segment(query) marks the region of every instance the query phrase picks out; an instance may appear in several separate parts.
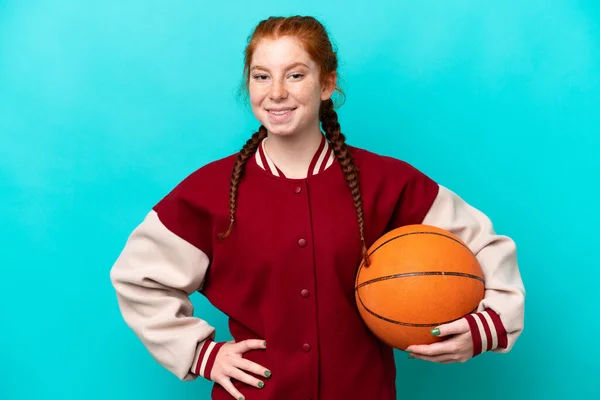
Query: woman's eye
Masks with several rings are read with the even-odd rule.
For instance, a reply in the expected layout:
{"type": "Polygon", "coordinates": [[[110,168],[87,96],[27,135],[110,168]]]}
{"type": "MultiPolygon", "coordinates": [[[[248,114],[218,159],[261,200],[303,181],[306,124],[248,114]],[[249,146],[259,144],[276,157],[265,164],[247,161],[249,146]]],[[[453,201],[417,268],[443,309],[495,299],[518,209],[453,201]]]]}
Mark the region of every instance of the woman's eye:
{"type": "MultiPolygon", "coordinates": [[[[259,81],[263,81],[269,79],[268,75],[262,74],[255,74],[257,75],[253,75],[253,79],[259,81]]],[[[295,73],[297,74],[293,74],[289,75],[290,78],[295,79],[300,79],[305,76],[301,73],[295,73]]]]}

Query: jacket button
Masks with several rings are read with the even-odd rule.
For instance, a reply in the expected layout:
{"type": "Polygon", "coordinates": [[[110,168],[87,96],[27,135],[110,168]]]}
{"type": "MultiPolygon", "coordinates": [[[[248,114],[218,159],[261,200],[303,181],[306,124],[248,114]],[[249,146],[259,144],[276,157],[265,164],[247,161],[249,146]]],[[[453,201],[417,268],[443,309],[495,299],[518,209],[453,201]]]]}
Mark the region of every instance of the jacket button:
{"type": "Polygon", "coordinates": [[[302,188],[299,186],[297,186],[294,191],[297,195],[298,194],[302,191],[302,188]]]}
{"type": "Polygon", "coordinates": [[[311,346],[309,344],[305,344],[303,345],[303,349],[305,352],[309,352],[311,350],[311,346]]]}
{"type": "Polygon", "coordinates": [[[302,238],[298,240],[298,245],[301,247],[305,247],[307,242],[306,241],[306,240],[302,238]]]}
{"type": "Polygon", "coordinates": [[[301,296],[305,298],[309,297],[309,291],[307,289],[303,289],[301,292],[301,296]]]}

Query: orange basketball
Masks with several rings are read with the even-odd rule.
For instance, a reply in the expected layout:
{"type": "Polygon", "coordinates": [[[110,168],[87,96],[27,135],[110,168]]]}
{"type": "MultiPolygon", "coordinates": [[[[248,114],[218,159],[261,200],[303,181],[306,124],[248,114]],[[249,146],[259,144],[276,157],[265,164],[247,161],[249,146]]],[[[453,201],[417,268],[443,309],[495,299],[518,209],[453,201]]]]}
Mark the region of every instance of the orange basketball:
{"type": "Polygon", "coordinates": [[[395,229],[385,234],[374,243],[369,250],[370,266],[360,265],[355,282],[355,297],[360,315],[370,330],[384,342],[393,347],[402,350],[413,344],[428,344],[441,340],[431,334],[431,329],[439,325],[453,321],[475,311],[484,296],[484,277],[479,263],[466,244],[454,235],[440,228],[424,225],[411,225],[395,229]]]}

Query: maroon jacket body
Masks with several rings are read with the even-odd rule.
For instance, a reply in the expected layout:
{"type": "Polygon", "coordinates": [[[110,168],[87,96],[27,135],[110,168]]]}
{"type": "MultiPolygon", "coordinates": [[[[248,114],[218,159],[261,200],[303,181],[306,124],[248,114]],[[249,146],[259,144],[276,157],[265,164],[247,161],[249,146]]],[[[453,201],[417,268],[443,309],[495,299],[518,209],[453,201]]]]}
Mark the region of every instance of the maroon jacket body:
{"type": "MultiPolygon", "coordinates": [[[[248,351],[244,357],[268,368],[272,375],[261,389],[234,381],[247,400],[272,399],[300,400],[359,399],[395,400],[396,373],[393,350],[375,337],[361,319],[355,303],[354,282],[361,259],[361,246],[356,211],[347,182],[327,143],[323,141],[304,180],[285,178],[262,150],[249,160],[239,186],[235,222],[230,236],[222,241],[217,236],[229,227],[229,183],[235,155],[211,163],[192,173],[157,204],[131,236],[112,273],[123,316],[159,362],[185,381],[201,375],[209,379],[215,356],[222,343],[215,343],[215,333],[200,311],[196,317],[187,296],[197,290],[230,319],[230,332],[235,341],[260,338],[268,343],[266,349],[248,351]]],[[[405,225],[446,220],[443,204],[451,195],[430,178],[403,161],[352,148],[355,162],[360,171],[360,185],[365,215],[365,238],[368,246],[389,230],[405,225]],[[436,200],[441,203],[437,212],[434,206],[436,200]]],[[[520,278],[514,279],[516,263],[508,265],[506,260],[514,251],[512,240],[487,232],[493,252],[486,267],[489,272],[504,268],[512,278],[505,280],[517,296],[522,292],[520,278]]],[[[508,331],[516,336],[520,330],[520,307],[494,308],[501,317],[517,321],[508,331]]],[[[506,350],[506,333],[502,325],[493,342],[489,332],[484,350],[506,350]]],[[[462,233],[467,242],[476,243],[463,226],[465,219],[452,217],[452,223],[439,223],[440,227],[462,233]]],[[[232,397],[219,385],[214,385],[213,399],[228,400],[232,397]]],[[[480,311],[492,307],[482,302],[480,311]]],[[[464,223],[471,229],[480,229],[471,223],[464,223]]]]}

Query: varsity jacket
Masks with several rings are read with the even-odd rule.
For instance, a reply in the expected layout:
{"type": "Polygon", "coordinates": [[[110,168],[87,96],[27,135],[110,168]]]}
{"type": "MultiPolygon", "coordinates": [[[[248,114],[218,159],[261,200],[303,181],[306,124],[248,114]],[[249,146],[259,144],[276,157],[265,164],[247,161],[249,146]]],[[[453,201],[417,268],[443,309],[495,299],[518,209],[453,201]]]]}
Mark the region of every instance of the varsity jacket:
{"type": "MultiPolygon", "coordinates": [[[[229,318],[230,333],[234,340],[261,339],[267,342],[266,349],[249,351],[243,356],[271,370],[272,374],[263,388],[255,388],[234,379],[234,385],[250,400],[270,399],[305,400],[367,399],[396,400],[394,350],[378,340],[367,328],[357,311],[354,294],[354,281],[362,254],[356,211],[346,180],[328,142],[323,138],[304,179],[286,178],[264,151],[264,139],[255,155],[248,162],[238,190],[235,224],[228,239],[220,240],[217,235],[229,227],[229,185],[235,154],[210,163],[191,173],[154,206],[129,236],[110,273],[123,318],[158,362],[182,380],[193,380],[200,376],[209,379],[216,355],[222,344],[215,341],[215,329],[203,317],[202,309],[195,313],[189,296],[197,290],[229,318]]],[[[490,219],[449,190],[406,162],[353,147],[349,147],[359,170],[365,217],[365,239],[368,247],[383,234],[396,227],[422,223],[446,229],[461,238],[477,257],[485,274],[485,295],[476,313],[469,315],[476,355],[483,352],[509,352],[523,329],[525,291],[517,263],[515,243],[511,238],[495,233],[490,219]]],[[[213,384],[212,399],[224,400],[232,398],[219,384],[213,384]]]]}

